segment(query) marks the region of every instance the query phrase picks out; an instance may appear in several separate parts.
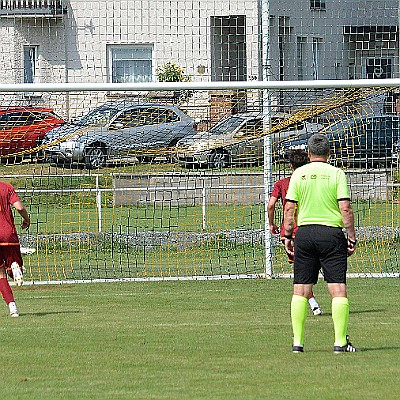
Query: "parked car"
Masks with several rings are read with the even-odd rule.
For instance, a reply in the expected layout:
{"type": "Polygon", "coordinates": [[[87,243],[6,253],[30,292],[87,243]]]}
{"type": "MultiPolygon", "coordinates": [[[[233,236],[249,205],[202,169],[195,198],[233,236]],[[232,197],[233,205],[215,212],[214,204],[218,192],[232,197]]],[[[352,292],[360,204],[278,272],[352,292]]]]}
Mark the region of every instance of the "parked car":
{"type": "MultiPolygon", "coordinates": [[[[330,141],[331,147],[331,162],[338,166],[371,167],[382,166],[384,167],[391,163],[393,146],[400,138],[400,117],[395,115],[374,115],[372,116],[362,116],[345,119],[331,124],[322,129],[320,133],[327,135],[330,141]]],[[[293,140],[289,140],[282,143],[280,151],[281,154],[286,154],[290,149],[299,148],[307,149],[307,144],[309,137],[303,136],[293,140]]]]}
{"type": "MultiPolygon", "coordinates": [[[[177,150],[176,155],[178,164],[188,168],[195,167],[223,168],[233,164],[252,164],[256,165],[262,163],[263,159],[264,139],[259,137],[263,134],[263,116],[259,113],[245,113],[233,115],[221,121],[215,125],[209,130],[204,132],[199,132],[194,136],[189,136],[180,140],[177,144],[177,150]]],[[[282,140],[290,136],[308,132],[317,132],[322,126],[318,124],[306,122],[295,122],[289,126],[271,133],[272,137],[272,143],[276,146],[282,140]]],[[[271,116],[271,123],[273,127],[287,117],[283,115],[271,116]]]]}
{"type": "Polygon", "coordinates": [[[106,103],[94,109],[81,119],[75,122],[53,130],[46,135],[44,143],[50,145],[46,150],[47,158],[51,161],[59,163],[84,163],[88,169],[100,168],[113,159],[134,156],[140,158],[156,156],[158,150],[174,146],[178,140],[186,136],[195,134],[195,121],[175,106],[148,104],[135,104],[120,102],[122,103],[106,103]]]}
{"type": "Polygon", "coordinates": [[[42,107],[36,107],[10,106],[6,107],[2,106],[0,109],[0,156],[12,156],[21,157],[25,154],[30,154],[29,150],[34,148],[40,145],[43,137],[49,131],[66,123],[62,118],[55,114],[52,108],[42,107]]]}

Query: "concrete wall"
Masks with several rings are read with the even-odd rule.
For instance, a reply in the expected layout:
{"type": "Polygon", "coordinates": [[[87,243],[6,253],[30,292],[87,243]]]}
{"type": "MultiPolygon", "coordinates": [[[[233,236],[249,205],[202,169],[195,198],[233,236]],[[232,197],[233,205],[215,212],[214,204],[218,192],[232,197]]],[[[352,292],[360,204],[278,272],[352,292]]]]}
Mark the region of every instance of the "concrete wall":
{"type": "MultiPolygon", "coordinates": [[[[239,173],[235,174],[209,173],[172,173],[161,175],[130,175],[124,174],[114,175],[113,184],[115,191],[113,201],[116,206],[122,205],[154,203],[164,203],[172,206],[189,205],[216,204],[222,205],[227,204],[239,204],[244,205],[264,203],[263,173],[239,173]]],[[[363,200],[386,201],[388,197],[388,178],[386,172],[375,172],[367,173],[361,170],[349,170],[347,172],[352,200],[363,200]]],[[[273,174],[273,183],[284,175],[273,174]]]]}

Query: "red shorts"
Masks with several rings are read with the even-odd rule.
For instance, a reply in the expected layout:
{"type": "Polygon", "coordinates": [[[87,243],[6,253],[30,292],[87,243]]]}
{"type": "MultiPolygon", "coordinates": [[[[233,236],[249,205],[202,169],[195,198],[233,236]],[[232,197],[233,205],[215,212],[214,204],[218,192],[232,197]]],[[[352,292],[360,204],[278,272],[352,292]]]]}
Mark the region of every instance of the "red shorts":
{"type": "Polygon", "coordinates": [[[23,262],[19,243],[18,245],[8,245],[0,246],[0,265],[5,267],[6,270],[8,274],[12,279],[13,277],[11,270],[11,265],[13,262],[17,262],[21,269],[22,269],[23,262]]]}

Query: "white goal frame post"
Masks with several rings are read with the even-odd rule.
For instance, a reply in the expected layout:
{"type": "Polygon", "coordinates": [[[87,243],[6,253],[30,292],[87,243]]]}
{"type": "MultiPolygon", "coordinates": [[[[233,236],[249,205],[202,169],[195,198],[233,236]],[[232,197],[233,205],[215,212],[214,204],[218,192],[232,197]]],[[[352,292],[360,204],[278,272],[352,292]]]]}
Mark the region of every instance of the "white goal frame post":
{"type": "MultiPolygon", "coordinates": [[[[264,132],[267,132],[270,126],[271,106],[270,92],[280,90],[299,90],[375,88],[389,88],[393,89],[400,88],[400,79],[367,79],[345,80],[319,80],[297,81],[271,81],[266,74],[263,81],[195,82],[125,83],[38,83],[16,84],[0,84],[0,93],[33,93],[39,95],[45,93],[64,93],[68,94],[82,92],[133,93],[135,94],[148,92],[189,90],[194,91],[253,90],[262,91],[264,132]]],[[[270,192],[272,188],[272,153],[270,139],[266,134],[264,144],[264,169],[265,243],[266,256],[265,265],[265,273],[257,277],[275,278],[292,276],[289,274],[275,274],[272,263],[273,255],[272,237],[269,230],[267,214],[267,205],[270,192]]],[[[162,280],[216,279],[216,277],[201,277],[161,277],[162,280]]],[[[354,274],[355,276],[400,277],[399,273],[377,274],[365,273],[367,274],[354,274]]],[[[145,280],[157,280],[157,278],[129,278],[124,280],[140,281],[145,280]]],[[[250,276],[236,276],[240,278],[250,276]]],[[[232,279],[232,275],[226,278],[232,279]]],[[[54,283],[64,283],[58,281],[54,283]]],[[[42,282],[34,282],[37,284],[42,282]]]]}

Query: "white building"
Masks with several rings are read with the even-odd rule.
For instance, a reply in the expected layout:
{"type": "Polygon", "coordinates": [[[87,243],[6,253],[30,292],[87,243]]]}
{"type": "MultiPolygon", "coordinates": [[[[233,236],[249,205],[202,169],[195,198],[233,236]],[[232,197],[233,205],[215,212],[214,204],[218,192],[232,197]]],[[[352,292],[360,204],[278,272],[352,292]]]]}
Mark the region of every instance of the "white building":
{"type": "Polygon", "coordinates": [[[156,67],[171,61],[183,67],[194,81],[225,80],[261,80],[266,63],[271,66],[267,70],[273,80],[378,78],[399,77],[398,36],[398,0],[232,0],[228,1],[206,0],[69,0],[0,0],[0,83],[47,82],[144,82],[156,80],[156,67]],[[270,60],[265,61],[268,44],[264,39],[269,36],[270,60]],[[268,15],[270,23],[269,27],[265,20],[268,15]]]}

